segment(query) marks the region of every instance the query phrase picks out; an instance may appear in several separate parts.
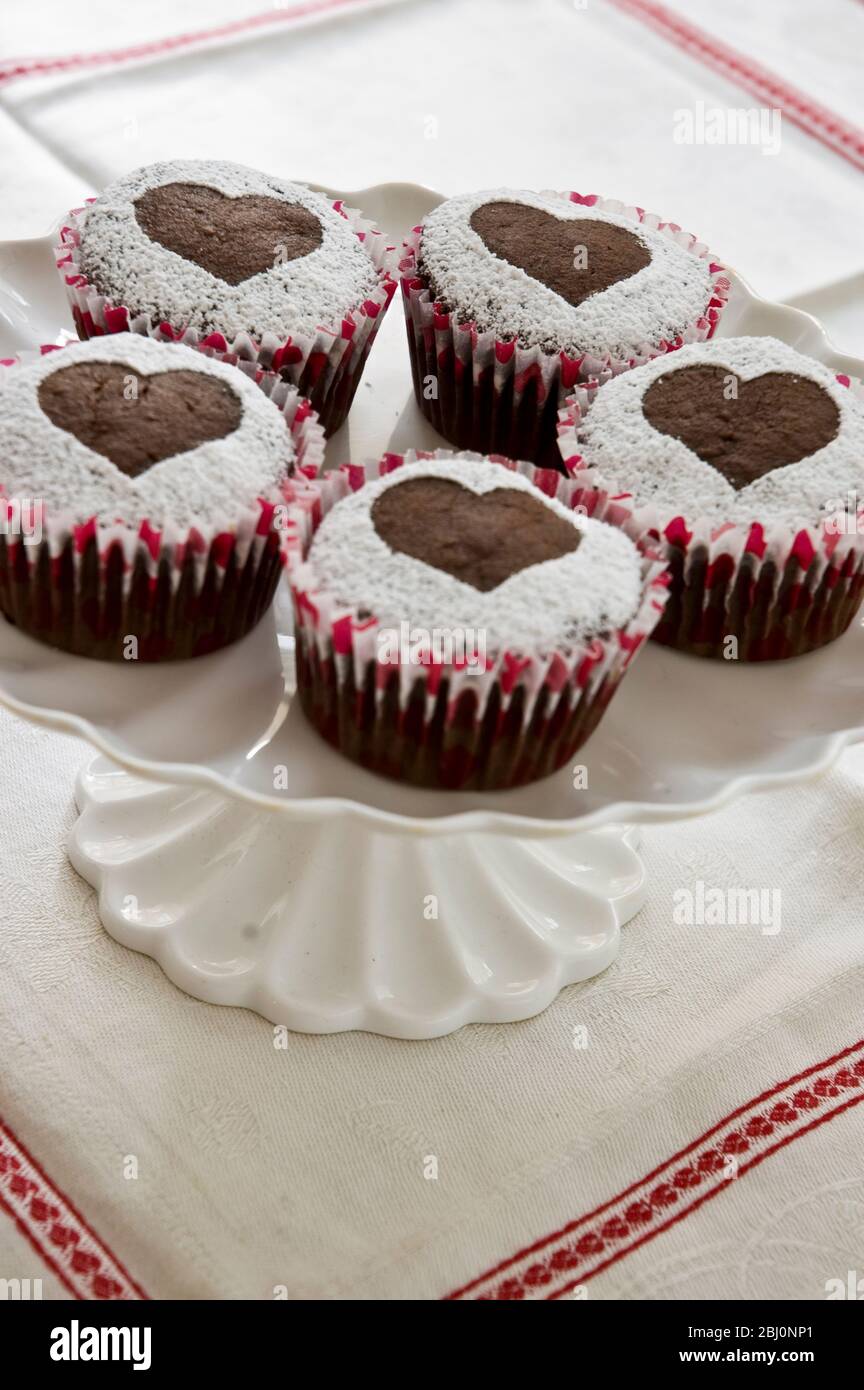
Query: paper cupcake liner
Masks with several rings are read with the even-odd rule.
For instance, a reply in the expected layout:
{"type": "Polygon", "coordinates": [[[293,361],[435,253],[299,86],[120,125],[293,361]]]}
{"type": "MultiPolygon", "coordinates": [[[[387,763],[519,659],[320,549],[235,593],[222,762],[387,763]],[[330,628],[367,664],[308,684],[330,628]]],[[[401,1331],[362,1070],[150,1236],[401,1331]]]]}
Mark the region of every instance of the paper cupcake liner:
{"type": "Polygon", "coordinates": [[[784,559],[762,559],[745,550],[737,561],[727,554],[715,558],[707,547],[670,548],[671,587],[668,618],[655,628],[654,640],[691,654],[728,660],[763,661],[789,658],[814,650],[839,637],[847,629],[864,597],[864,547],[848,551],[841,563],[830,563],[815,554],[809,566],[794,544],[784,559]]]}
{"type": "Polygon", "coordinates": [[[399,269],[415,393],[420,410],[439,433],[461,448],[528,459],[541,466],[562,469],[556,442],[557,415],[569,391],[580,381],[603,381],[691,342],[705,341],[712,336],[731,288],[726,270],[710,256],[709,248],[673,223],[615,200],[571,192],[560,195],[575,203],[626,216],[635,223],[660,232],[701,259],[708,259],[714,290],[702,316],[671,341],[645,342],[629,359],[584,354],[576,357],[520,346],[513,340],[500,340],[492,331],[480,332],[474,322],[457,323],[452,313],[439,311],[429,283],[419,271],[422,225],[414,228],[404,243],[399,269]]]}
{"type": "MultiPolygon", "coordinates": [[[[296,456],[293,473],[276,496],[241,505],[221,528],[202,518],[183,526],[128,525],[77,521],[72,513],[52,513],[34,498],[34,544],[10,532],[15,504],[0,491],[0,611],[8,621],[42,642],[74,654],[112,660],[166,661],[207,654],[241,638],[256,625],[271,603],[305,511],[314,514],[320,503],[313,481],[323,464],[324,436],[314,412],[293,386],[260,372],[260,384],[283,413],[293,439],[296,456]]],[[[5,369],[15,370],[15,362],[3,362],[5,369]]]]}
{"type": "MultiPolygon", "coordinates": [[[[636,505],[630,493],[612,493],[600,470],[587,466],[581,456],[577,429],[590,406],[597,383],[577,387],[559,417],[559,446],[562,460],[577,490],[613,499],[625,511],[624,528],[634,539],[662,546],[670,567],[669,599],[663,615],[652,633],[653,640],[691,654],[728,660],[762,661],[789,658],[819,648],[843,634],[864,598],[864,499],[855,499],[852,514],[826,516],[816,526],[752,522],[719,524],[707,519],[671,517],[655,504],[636,505]]],[[[842,374],[837,381],[864,397],[864,385],[842,374]]]]}
{"type": "Polygon", "coordinates": [[[138,314],[98,293],[81,269],[78,249],[86,207],[73,209],[60,232],[60,244],[55,249],[55,261],[65,289],[79,338],[85,339],[130,330],[162,341],[181,342],[226,362],[272,370],[296,387],[316,412],[328,438],[344,422],[360,380],[368,353],[395,291],[398,256],[381,231],[360,212],[337,200],[331,206],[348,221],[378,272],[376,291],[355,308],[346,307],[341,323],[319,327],[314,335],[292,335],[283,341],[274,334],[265,334],[259,341],[242,332],[229,342],[224,335],[216,331],[202,336],[192,327],[155,320],[145,314],[138,314]]]}
{"type": "MultiPolygon", "coordinates": [[[[484,670],[473,672],[465,661],[387,661],[378,642],[379,622],[375,617],[341,602],[319,586],[313,564],[306,557],[315,527],[337,501],[386,473],[421,459],[447,459],[453,455],[440,449],[434,453],[390,454],[368,467],[348,465],[318,481],[321,504],[301,544],[302,525],[294,529],[297,541],[289,558],[288,575],[294,601],[299,699],[308,719],[325,739],[346,756],[380,774],[423,786],[478,790],[513,787],[546,775],[567,763],[592,732],[632,660],[660,617],[666,598],[667,567],[651,544],[641,544],[643,594],[637,614],[621,629],[565,649],[499,652],[486,658],[484,670]]],[[[546,494],[574,506],[576,487],[561,475],[523,463],[496,458],[498,465],[520,472],[546,494]]],[[[599,519],[620,524],[620,508],[592,497],[592,513],[599,519]]]]}

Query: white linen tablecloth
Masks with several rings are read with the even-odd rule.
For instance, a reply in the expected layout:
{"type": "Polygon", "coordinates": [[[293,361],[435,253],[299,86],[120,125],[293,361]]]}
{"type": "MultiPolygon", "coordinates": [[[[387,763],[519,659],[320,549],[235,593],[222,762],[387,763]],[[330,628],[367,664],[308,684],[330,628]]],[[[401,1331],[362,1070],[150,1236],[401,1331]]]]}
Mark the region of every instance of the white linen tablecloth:
{"type": "MultiPolygon", "coordinates": [[[[153,961],[120,948],[101,930],[93,892],[68,866],[62,844],[73,817],[72,782],[88,748],[0,714],[0,1278],[41,1279],[44,1297],[432,1299],[467,1287],[465,1296],[684,1299],[819,1299],[861,1267],[864,1197],[860,1158],[864,1133],[863,751],[852,751],[822,780],[757,796],[698,820],[648,830],[643,851],[652,882],[647,907],[625,928],[619,961],[601,977],[565,991],[543,1015],[523,1024],[471,1027],[432,1043],[403,1043],[366,1035],[296,1036],[276,1050],[271,1026],[249,1013],[200,1004],[171,987],[153,961]],[[698,883],[780,890],[781,930],[675,925],[675,892],[698,883]],[[575,1027],[587,1028],[587,1047],[573,1047],[575,1027]]],[[[598,0],[408,0],[378,6],[350,5],[275,24],[144,61],[0,83],[0,236],[40,234],[79,197],[134,165],[172,156],[224,157],[343,188],[405,178],[450,191],[501,184],[582,188],[638,202],[697,232],[768,297],[787,298],[849,281],[832,299],[845,350],[864,352],[864,330],[849,315],[850,296],[862,286],[862,177],[852,164],[785,120],[780,151],[674,143],[676,110],[753,105],[749,95],[624,9],[598,0]]],[[[852,0],[794,1],[681,4],[672,8],[850,122],[861,122],[860,65],[864,7],[852,0]]],[[[117,49],[238,19],[229,1],[125,7],[100,1],[76,10],[53,2],[3,15],[3,60],[117,49]]]]}

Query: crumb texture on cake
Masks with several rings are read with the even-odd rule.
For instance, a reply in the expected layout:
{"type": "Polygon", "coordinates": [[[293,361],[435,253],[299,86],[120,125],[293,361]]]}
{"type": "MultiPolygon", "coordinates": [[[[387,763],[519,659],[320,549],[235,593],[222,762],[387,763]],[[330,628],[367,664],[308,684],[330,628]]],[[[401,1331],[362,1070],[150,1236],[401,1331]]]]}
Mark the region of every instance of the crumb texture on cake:
{"type": "Polygon", "coordinates": [[[349,224],[323,196],[306,187],[230,162],[176,160],[156,163],[135,171],[109,185],[86,211],[79,252],[81,269],[99,293],[128,308],[133,318],[141,314],[204,334],[219,331],[231,341],[243,332],[259,340],[267,332],[284,340],[293,335],[313,336],[321,327],[338,327],[344,315],[356,309],[378,286],[378,272],[349,224]],[[234,286],[147,236],[136,216],[135,200],[151,190],[171,183],[194,183],[211,187],[230,197],[261,196],[292,203],[314,214],[321,221],[321,244],[304,256],[281,261],[278,245],[273,246],[273,265],[234,286]]]}
{"type": "Polygon", "coordinates": [[[832,369],[774,338],[724,338],[689,346],[619,376],[600,388],[577,428],[577,449],[581,459],[617,492],[631,493],[634,506],[653,505],[663,520],[680,514],[688,520],[779,523],[816,525],[825,514],[846,509],[850,493],[859,506],[864,502],[864,400],[838,381],[832,369]],[[650,387],[662,377],[697,364],[724,368],[744,383],[766,374],[781,373],[816,383],[834,402],[840,419],[835,437],[822,447],[800,459],[776,468],[739,488],[677,436],[654,428],[645,415],[642,404],[650,387]]]}
{"type": "Polygon", "coordinates": [[[179,526],[201,523],[230,527],[232,516],[261,497],[275,501],[295,455],[293,443],[282,412],[244,372],[180,345],[167,345],[133,334],[121,334],[75,344],[31,362],[0,371],[0,487],[7,497],[42,502],[51,513],[67,514],[79,523],[94,517],[107,524],[117,521],[135,527],[146,519],[155,525],[169,521],[179,526]],[[130,394],[129,409],[135,411],[136,377],[179,370],[215,377],[236,395],[240,408],[238,425],[229,433],[163,459],[136,477],[125,476],[109,459],[51,420],[39,403],[39,385],[54,373],[79,363],[107,363],[129,368],[122,381],[130,394]]]}
{"type": "MultiPolygon", "coordinates": [[[[489,652],[501,649],[532,651],[560,647],[622,628],[637,613],[642,597],[642,563],[639,551],[623,531],[575,513],[556,499],[545,497],[527,478],[491,461],[456,454],[452,459],[420,461],[399,468],[338,502],[319,527],[307,557],[315,588],[327,592],[347,608],[371,613],[383,625],[407,623],[430,631],[446,629],[483,630],[489,652]],[[390,548],[378,533],[372,519],[373,506],[384,493],[420,477],[447,479],[480,496],[504,488],[527,491],[580,532],[579,545],[569,553],[523,568],[486,592],[431,564],[390,548]]],[[[502,543],[520,544],[517,535],[503,538],[502,543]]]]}
{"type": "MultiPolygon", "coordinates": [[[[429,281],[435,298],[448,306],[459,322],[474,321],[481,332],[492,331],[501,339],[516,338],[523,346],[575,355],[587,354],[625,359],[648,345],[656,346],[689,330],[706,311],[714,287],[708,261],[662,233],[627,216],[579,204],[558,193],[497,189],[456,196],[440,204],[424,221],[420,245],[420,271],[429,281]],[[630,232],[651,255],[644,268],[594,294],[576,306],[524,270],[492,252],[470,222],[477,208],[496,202],[516,202],[548,213],[564,221],[602,221],[630,232]]],[[[579,236],[574,235],[574,254],[579,236]]]]}

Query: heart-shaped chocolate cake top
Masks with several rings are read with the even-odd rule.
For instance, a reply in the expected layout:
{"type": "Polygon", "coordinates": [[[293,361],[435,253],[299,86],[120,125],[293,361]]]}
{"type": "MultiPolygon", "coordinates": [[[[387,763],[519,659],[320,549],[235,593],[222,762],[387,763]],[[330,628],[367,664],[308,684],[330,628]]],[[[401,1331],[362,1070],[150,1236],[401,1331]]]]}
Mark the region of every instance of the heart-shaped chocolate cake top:
{"type": "Polygon", "coordinates": [[[513,575],[529,567],[574,552],[580,543],[581,531],[539,499],[519,488],[497,488],[480,494],[446,478],[426,476],[402,482],[383,491],[374,503],[370,513],[376,533],[394,552],[402,553],[447,573],[482,592],[493,590],[513,575]]]}
{"type": "Polygon", "coordinates": [[[724,366],[699,364],[673,370],[656,379],[645,392],[642,404],[644,416],[657,431],[676,437],[722,474],[737,491],[768,473],[805,458],[829,444],[837,436],[840,420],[837,404],[817,382],[785,372],[769,372],[745,381],[724,366]]]}
{"type": "Polygon", "coordinates": [[[650,252],[640,239],[626,228],[597,219],[563,219],[536,207],[508,201],[496,201],[483,204],[472,213],[469,224],[492,253],[516,266],[575,306],[619,281],[628,279],[650,263],[650,252]]]}
{"type": "Polygon", "coordinates": [[[241,424],[242,408],[240,399],[225,381],[201,371],[178,369],[143,376],[127,363],[82,362],[54,371],[42,380],[37,390],[40,407],[54,425],[74,435],[81,443],[110,460],[125,475],[134,479],[159,462],[230,434],[241,424]]]}
{"type": "Polygon", "coordinates": [[[321,245],[323,233],[319,218],[303,206],[263,195],[229,196],[210,186],[190,183],[167,183],[145,191],[135,202],[135,219],[149,238],[233,286],[285,262],[307,256],[321,245]]]}

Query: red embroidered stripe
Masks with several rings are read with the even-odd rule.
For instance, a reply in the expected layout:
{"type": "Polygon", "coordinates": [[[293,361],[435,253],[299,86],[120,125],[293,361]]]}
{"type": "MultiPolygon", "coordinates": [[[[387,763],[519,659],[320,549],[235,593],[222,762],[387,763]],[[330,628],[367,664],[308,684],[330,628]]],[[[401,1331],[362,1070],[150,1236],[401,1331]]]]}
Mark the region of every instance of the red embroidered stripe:
{"type": "Polygon", "coordinates": [[[56,57],[7,60],[0,68],[0,83],[23,77],[54,75],[83,67],[106,66],[156,57],[184,48],[211,41],[229,38],[264,27],[294,22],[358,3],[362,0],[307,0],[292,6],[261,13],[211,28],[164,38],[121,49],[56,57]]]}
{"type": "Polygon", "coordinates": [[[786,118],[860,169],[864,169],[864,131],[815,101],[748,57],[653,0],[608,0],[611,4],[654,29],[670,41],[758,98],[767,106],[781,110],[786,118]]]}
{"type": "Polygon", "coordinates": [[[863,1039],[838,1054],[782,1082],[735,1110],[687,1147],[609,1201],[523,1249],[449,1295],[449,1299],[509,1300],[561,1298],[695,1211],[778,1150],[864,1100],[864,1043],[863,1039]]]}
{"type": "Polygon", "coordinates": [[[83,1300],[144,1300],[148,1296],[66,1196],[51,1181],[33,1157],[0,1119],[0,1207],[9,1215],[25,1238],[74,1297],[83,1300]]]}

